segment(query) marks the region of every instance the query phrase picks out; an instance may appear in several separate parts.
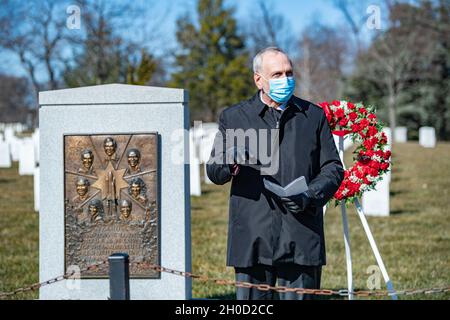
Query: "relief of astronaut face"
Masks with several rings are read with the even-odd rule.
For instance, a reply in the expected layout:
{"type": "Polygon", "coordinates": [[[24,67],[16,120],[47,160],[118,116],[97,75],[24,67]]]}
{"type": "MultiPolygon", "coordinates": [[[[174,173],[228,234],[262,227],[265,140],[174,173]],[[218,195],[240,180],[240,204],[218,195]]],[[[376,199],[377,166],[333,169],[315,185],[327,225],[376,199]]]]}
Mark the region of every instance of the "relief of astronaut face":
{"type": "Polygon", "coordinates": [[[131,201],[126,200],[122,200],[120,203],[120,217],[122,220],[126,220],[130,217],[132,209],[132,205],[131,201]]]}
{"type": "Polygon", "coordinates": [[[131,196],[134,198],[138,198],[141,192],[141,185],[139,183],[135,182],[134,181],[131,185],[130,189],[131,191],[131,196]]]}
{"type": "Polygon", "coordinates": [[[76,190],[77,194],[81,197],[83,197],[88,193],[89,189],[89,182],[87,179],[83,178],[78,178],[76,184],[76,190]]]}
{"type": "Polygon", "coordinates": [[[93,152],[89,150],[84,150],[81,156],[82,164],[85,170],[90,170],[93,164],[94,158],[93,152]]]}
{"type": "Polygon", "coordinates": [[[117,145],[116,141],[113,138],[109,137],[104,140],[104,150],[106,154],[110,157],[114,155],[116,151],[117,145]]]}
{"type": "Polygon", "coordinates": [[[136,171],[139,165],[141,155],[140,154],[139,150],[135,149],[130,149],[132,150],[129,150],[127,155],[128,161],[128,163],[130,167],[133,171],[136,171]]]}

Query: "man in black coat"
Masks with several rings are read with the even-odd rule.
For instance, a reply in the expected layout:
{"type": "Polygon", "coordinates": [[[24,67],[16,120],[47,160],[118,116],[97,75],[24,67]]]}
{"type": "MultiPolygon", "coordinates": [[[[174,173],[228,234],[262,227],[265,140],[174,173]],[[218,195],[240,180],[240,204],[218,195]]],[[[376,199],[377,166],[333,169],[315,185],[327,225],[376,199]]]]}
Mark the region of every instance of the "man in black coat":
{"type": "MultiPolygon", "coordinates": [[[[219,129],[207,167],[207,176],[216,184],[222,185],[231,180],[229,214],[227,265],[235,268],[236,280],[259,284],[277,285],[312,289],[320,287],[321,267],[326,264],[323,225],[323,206],[331,199],[343,180],[344,172],[324,111],[312,103],[293,96],[295,85],[292,64],[287,55],[279,48],[270,47],[257,54],[253,60],[254,80],[259,91],[251,98],[225,109],[219,117],[219,129]],[[264,178],[284,187],[301,176],[305,177],[308,187],[308,191],[286,198],[277,196],[264,187],[264,178]]],[[[273,299],[273,292],[256,290],[252,288],[237,288],[237,299],[273,299]]],[[[280,299],[304,299],[310,297],[293,293],[280,293],[280,299]]]]}

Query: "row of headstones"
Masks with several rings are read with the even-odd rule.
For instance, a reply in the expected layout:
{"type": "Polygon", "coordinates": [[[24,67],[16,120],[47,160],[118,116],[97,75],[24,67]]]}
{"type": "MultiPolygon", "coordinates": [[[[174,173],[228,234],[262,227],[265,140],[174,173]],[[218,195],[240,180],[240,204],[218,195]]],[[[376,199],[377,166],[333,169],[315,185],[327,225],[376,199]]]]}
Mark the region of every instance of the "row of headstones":
{"type": "Polygon", "coordinates": [[[26,128],[26,127],[24,124],[20,123],[0,123],[0,131],[5,132],[19,133],[23,132],[26,128]]]}
{"type": "MultiPolygon", "coordinates": [[[[4,140],[0,138],[0,168],[7,168],[11,167],[11,161],[19,161],[19,175],[34,175],[34,180],[38,182],[39,176],[39,139],[38,128],[33,134],[31,138],[26,138],[20,139],[16,137],[13,127],[6,127],[4,130],[4,140]]],[[[201,196],[201,167],[204,171],[203,177],[205,183],[211,183],[206,174],[206,165],[218,128],[216,123],[206,123],[200,128],[192,129],[190,135],[190,175],[191,195],[196,196],[201,196]]],[[[364,210],[367,215],[376,215],[385,216],[389,215],[389,194],[390,172],[382,181],[378,183],[376,189],[365,193],[363,197],[363,204],[364,210]]],[[[434,128],[424,127],[419,130],[419,141],[420,145],[430,148],[435,147],[436,141],[435,132],[434,128]]],[[[398,127],[395,131],[395,137],[397,143],[407,142],[407,129],[404,127],[398,127]]],[[[344,146],[344,151],[353,145],[349,139],[345,139],[344,146]]],[[[391,137],[390,128],[385,129],[390,144],[392,140],[391,137]]],[[[39,208],[39,197],[35,197],[35,208],[37,212],[39,208]]],[[[37,194],[39,185],[35,182],[35,194],[37,194]]]]}
{"type": "Polygon", "coordinates": [[[31,137],[21,138],[17,137],[15,133],[21,133],[24,127],[17,124],[10,125],[0,124],[0,128],[3,128],[4,133],[0,135],[0,168],[11,168],[13,160],[19,162],[18,172],[20,176],[29,175],[34,175],[34,203],[35,211],[39,211],[39,197],[37,196],[39,193],[39,129],[36,129],[33,133],[31,137]]]}
{"type": "MultiPolygon", "coordinates": [[[[435,128],[431,127],[421,127],[419,130],[419,144],[424,147],[427,148],[434,148],[436,145],[436,135],[435,128]]],[[[408,141],[407,136],[408,131],[406,127],[396,127],[394,132],[395,142],[400,143],[405,143],[408,141]]]]}
{"type": "MultiPolygon", "coordinates": [[[[204,170],[203,178],[205,183],[210,184],[211,182],[208,178],[206,172],[206,166],[214,140],[218,127],[216,123],[204,123],[199,127],[191,128],[190,135],[190,187],[192,196],[201,196],[201,170],[204,170]]],[[[366,214],[371,215],[380,215],[382,216],[389,215],[389,193],[390,171],[386,178],[377,184],[377,189],[364,194],[363,200],[363,204],[366,214]]],[[[434,148],[436,144],[436,140],[435,129],[431,127],[422,127],[419,131],[419,142],[421,146],[429,148],[434,148]]],[[[408,141],[407,136],[407,127],[397,127],[394,133],[396,143],[405,143],[408,141]]],[[[351,139],[344,139],[344,151],[352,146],[351,139]]],[[[390,128],[386,128],[385,132],[388,138],[390,146],[392,142],[392,136],[390,128]]],[[[338,137],[335,135],[335,141],[338,146],[338,137]]]]}

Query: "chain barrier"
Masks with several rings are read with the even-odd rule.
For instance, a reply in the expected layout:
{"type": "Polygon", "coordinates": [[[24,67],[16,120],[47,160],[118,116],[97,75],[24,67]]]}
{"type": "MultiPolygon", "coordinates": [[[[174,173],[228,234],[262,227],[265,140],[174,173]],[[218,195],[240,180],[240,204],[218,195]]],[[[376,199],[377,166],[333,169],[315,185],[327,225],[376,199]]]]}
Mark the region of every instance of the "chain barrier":
{"type": "MultiPolygon", "coordinates": [[[[69,278],[74,275],[78,271],[72,271],[74,272],[64,274],[43,282],[37,283],[24,287],[22,287],[10,292],[0,292],[0,300],[22,293],[30,291],[35,291],[39,289],[44,286],[53,284],[69,278]]],[[[80,273],[97,269],[101,266],[108,264],[108,260],[105,260],[98,263],[88,266],[84,268],[79,271],[80,273]]]]}
{"type": "MultiPolygon", "coordinates": [[[[253,288],[262,291],[274,291],[280,293],[286,293],[293,292],[297,294],[304,294],[330,296],[337,296],[346,297],[351,294],[355,296],[365,297],[374,296],[382,297],[394,295],[438,294],[450,292],[450,286],[438,288],[412,289],[390,291],[386,290],[358,290],[351,292],[346,289],[335,290],[329,289],[317,289],[291,288],[283,286],[272,286],[265,284],[254,284],[247,282],[236,281],[227,279],[209,277],[204,275],[200,275],[185,271],[176,270],[140,261],[131,261],[130,265],[144,266],[159,272],[167,273],[187,278],[191,278],[203,282],[212,282],[218,285],[232,286],[244,288],[253,288]]],[[[75,272],[58,276],[44,282],[38,283],[25,287],[19,288],[11,292],[0,292],[0,299],[2,299],[22,293],[30,291],[34,291],[44,286],[52,284],[69,278],[75,274],[75,272]]],[[[93,270],[109,263],[106,259],[104,261],[94,264],[80,270],[80,273],[93,270]]]]}
{"type": "Polygon", "coordinates": [[[433,294],[450,292],[450,286],[438,288],[415,289],[390,291],[386,290],[358,290],[351,292],[345,289],[338,290],[324,289],[291,288],[283,286],[272,286],[265,284],[253,284],[248,282],[244,282],[217,278],[211,278],[207,276],[194,274],[190,272],[176,270],[156,265],[143,262],[132,262],[130,264],[143,265],[158,272],[163,272],[197,280],[203,282],[213,282],[219,285],[225,285],[246,288],[253,288],[262,291],[267,291],[271,290],[280,293],[284,293],[293,292],[297,294],[303,294],[346,297],[351,294],[355,296],[365,297],[374,296],[408,295],[423,294],[433,294]]]}

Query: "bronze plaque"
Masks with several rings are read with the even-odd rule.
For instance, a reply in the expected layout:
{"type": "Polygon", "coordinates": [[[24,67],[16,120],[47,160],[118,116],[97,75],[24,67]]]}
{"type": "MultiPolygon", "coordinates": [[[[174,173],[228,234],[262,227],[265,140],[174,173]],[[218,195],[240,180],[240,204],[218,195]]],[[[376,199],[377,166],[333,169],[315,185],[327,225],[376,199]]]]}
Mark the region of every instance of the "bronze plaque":
{"type": "MultiPolygon", "coordinates": [[[[75,264],[81,269],[107,259],[112,253],[121,252],[129,254],[130,260],[159,265],[158,166],[158,133],[142,134],[84,135],[64,135],[65,203],[65,268],[75,264]]],[[[130,264],[130,278],[157,278],[160,274],[143,264],[130,264]]],[[[80,273],[82,278],[101,278],[108,277],[108,269],[94,269],[80,273]]]]}

